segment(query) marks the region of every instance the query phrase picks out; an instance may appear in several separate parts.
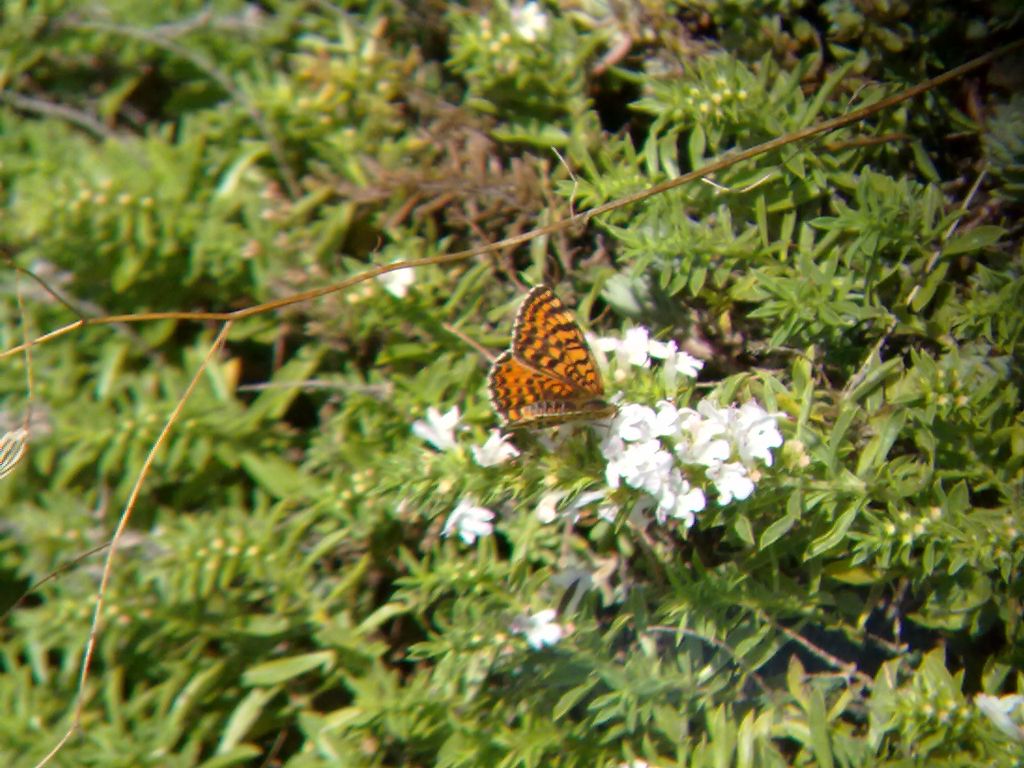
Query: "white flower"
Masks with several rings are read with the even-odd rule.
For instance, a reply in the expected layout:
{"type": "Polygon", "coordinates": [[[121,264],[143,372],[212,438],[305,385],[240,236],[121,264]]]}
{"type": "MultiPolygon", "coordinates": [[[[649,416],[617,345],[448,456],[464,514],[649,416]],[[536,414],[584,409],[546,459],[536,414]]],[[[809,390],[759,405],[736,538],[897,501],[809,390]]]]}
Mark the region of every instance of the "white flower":
{"type": "Polygon", "coordinates": [[[505,442],[511,435],[502,434],[500,430],[492,429],[486,442],[481,446],[472,446],[471,451],[476,463],[482,467],[491,467],[505,462],[520,455],[519,451],[512,445],[505,442]]]}
{"type": "Polygon", "coordinates": [[[769,414],[755,402],[751,401],[738,408],[734,406],[720,408],[707,399],[698,404],[697,410],[708,422],[701,427],[706,431],[724,435],[731,440],[741,459],[747,466],[751,466],[755,459],[760,459],[770,467],[773,461],[771,449],[782,445],[783,439],[777,427],[777,417],[782,414],[769,414]]]}
{"type": "Polygon", "coordinates": [[[595,352],[599,351],[603,353],[617,353],[622,346],[622,342],[618,339],[613,337],[599,337],[588,333],[587,338],[589,345],[595,352]]]}
{"type": "Polygon", "coordinates": [[[747,474],[746,467],[742,464],[735,462],[717,464],[708,468],[706,475],[714,484],[719,494],[718,503],[724,505],[729,503],[734,499],[743,500],[749,497],[753,492],[755,485],[753,481],[747,474]]]}
{"type": "MultiPolygon", "coordinates": [[[[695,512],[702,510],[706,503],[703,490],[692,487],[675,465],[675,460],[666,445],[671,446],[671,442],[663,442],[660,438],[680,438],[680,421],[693,411],[680,411],[669,401],[661,401],[656,409],[630,403],[620,409],[602,446],[602,452],[607,461],[605,473],[606,481],[611,488],[618,488],[621,481],[631,487],[646,491],[653,497],[657,520],[663,523],[670,517],[679,520],[687,528],[695,522],[695,512]]],[[[636,507],[630,517],[642,524],[636,507]]]]}
{"type": "Polygon", "coordinates": [[[705,366],[703,361],[684,351],[677,351],[666,358],[666,366],[672,367],[677,373],[692,378],[696,378],[699,372],[705,366]]]}
{"type": "Polygon", "coordinates": [[[731,425],[731,430],[741,458],[748,466],[756,459],[760,459],[769,467],[773,462],[772,449],[783,445],[783,438],[777,427],[776,417],[782,414],[769,414],[755,402],[751,401],[744,404],[734,415],[731,425]]]}
{"type": "Polygon", "coordinates": [[[648,514],[650,510],[655,508],[655,500],[649,496],[641,496],[635,503],[629,514],[628,519],[629,523],[636,528],[641,530],[646,528],[650,524],[651,520],[648,514]]]}
{"type": "MultiPolygon", "coordinates": [[[[696,514],[706,507],[705,489],[693,486],[686,474],[687,467],[704,467],[705,486],[714,485],[720,505],[748,498],[753,492],[760,473],[753,468],[756,460],[772,464],[771,449],[783,444],[776,422],[778,414],[770,414],[753,401],[741,407],[719,408],[708,398],[695,408],[678,409],[671,401],[659,401],[656,409],[635,403],[624,404],[613,417],[601,446],[601,452],[606,461],[605,478],[608,486],[614,490],[622,484],[650,494],[657,521],[662,523],[671,518],[688,528],[694,524],[696,514]]],[[[647,345],[654,357],[665,355],[667,359],[679,354],[673,343],[650,342],[645,332],[637,334],[634,346],[647,345]]]]}
{"type": "Polygon", "coordinates": [[[680,375],[690,378],[695,378],[704,365],[702,361],[686,352],[674,350],[664,358],[663,371],[666,389],[670,392],[675,389],[677,380],[680,375]]]}
{"type": "Polygon", "coordinates": [[[653,424],[654,430],[654,434],[660,437],[665,436],[677,436],[679,429],[679,421],[681,413],[671,401],[663,400],[658,403],[653,424]]]}
{"type": "Polygon", "coordinates": [[[630,403],[620,408],[615,415],[609,434],[615,434],[624,441],[635,442],[649,440],[656,436],[654,429],[655,413],[651,408],[640,404],[630,403]]]}
{"type": "Polygon", "coordinates": [[[639,326],[627,330],[622,340],[609,337],[589,337],[590,346],[598,353],[615,353],[618,369],[624,368],[626,364],[649,368],[653,359],[661,360],[666,388],[670,391],[674,390],[679,376],[695,378],[704,365],[702,361],[685,352],[679,351],[677,343],[673,340],[661,341],[652,339],[647,328],[639,326]]]}
{"type": "Polygon", "coordinates": [[[444,451],[456,447],[454,432],[460,416],[459,407],[455,406],[442,415],[437,408],[432,406],[427,409],[426,420],[415,420],[412,426],[413,434],[429,443],[439,450],[444,451]]]}
{"type": "Polygon", "coordinates": [[[673,404],[667,401],[661,401],[656,411],[647,406],[631,403],[621,407],[613,418],[605,441],[608,451],[616,452],[623,449],[616,447],[616,440],[635,442],[645,441],[658,437],[675,435],[679,429],[677,423],[680,413],[673,404]]]}
{"type": "Polygon", "coordinates": [[[558,491],[554,491],[544,495],[539,502],[535,510],[535,515],[542,524],[549,524],[555,521],[558,517],[557,505],[566,494],[558,491]]]}
{"type": "Polygon", "coordinates": [[[377,276],[376,280],[390,293],[397,298],[404,298],[408,291],[408,289],[415,281],[414,269],[398,269],[377,276]]]}
{"type": "MultiPolygon", "coordinates": [[[[725,461],[730,457],[732,449],[727,440],[718,437],[726,432],[726,427],[720,420],[704,418],[700,412],[687,408],[680,411],[679,423],[684,437],[688,435],[689,440],[682,439],[677,443],[675,452],[683,464],[699,464],[705,466],[711,466],[725,461]]],[[[699,407],[704,406],[703,401],[699,407]]]]}
{"type": "Polygon", "coordinates": [[[696,410],[684,409],[685,413],[682,422],[684,428],[688,430],[696,443],[706,442],[712,437],[726,433],[728,429],[729,409],[717,407],[711,399],[704,399],[698,405],[696,410]]]}
{"type": "MultiPolygon", "coordinates": [[[[605,459],[610,462],[620,459],[626,448],[626,444],[615,431],[609,430],[602,441],[601,448],[601,452],[605,459]]],[[[618,487],[617,483],[612,486],[609,480],[610,487],[618,487]]]]}
{"type": "Polygon", "coordinates": [[[453,531],[457,530],[458,534],[466,544],[474,544],[477,538],[491,535],[493,531],[492,521],[495,516],[491,510],[477,505],[474,501],[468,498],[463,498],[449,516],[442,531],[442,536],[449,537],[453,531]]]}
{"type": "Polygon", "coordinates": [[[608,483],[608,487],[614,488],[618,488],[618,481],[626,476],[627,472],[631,472],[632,460],[626,458],[626,445],[620,440],[612,443],[616,448],[614,456],[609,456],[609,452],[604,451],[604,458],[609,461],[604,467],[604,480],[608,483]]]}
{"type": "Polygon", "coordinates": [[[985,694],[977,694],[974,699],[975,704],[990,721],[1003,733],[1013,740],[1024,743],[1024,729],[1011,716],[1015,708],[1024,704],[1024,696],[1014,694],[998,697],[985,694]]]}
{"type": "Polygon", "coordinates": [[[532,648],[536,649],[555,644],[562,638],[564,632],[561,626],[554,621],[557,615],[555,609],[546,609],[532,615],[521,614],[514,619],[511,626],[511,631],[525,635],[528,643],[532,648]]]}
{"type": "Polygon", "coordinates": [[[648,353],[650,357],[663,360],[668,358],[677,352],[677,345],[674,340],[670,340],[663,342],[653,339],[648,342],[648,353]]]}
{"type": "Polygon", "coordinates": [[[645,490],[656,495],[663,484],[667,470],[671,468],[673,462],[671,454],[664,450],[658,439],[654,439],[629,445],[619,456],[608,461],[605,474],[609,487],[618,488],[620,478],[632,487],[645,490]]]}
{"type": "Polygon", "coordinates": [[[706,497],[701,489],[692,487],[688,481],[677,471],[673,471],[663,489],[658,504],[656,514],[659,522],[664,522],[667,516],[681,521],[685,528],[690,528],[696,521],[695,513],[704,509],[706,505],[706,497]]]}
{"type": "Polygon", "coordinates": [[[684,464],[696,464],[708,467],[720,464],[728,459],[731,454],[731,448],[728,442],[724,440],[712,440],[702,444],[696,442],[689,444],[679,443],[676,448],[676,454],[684,464]]]}
{"type": "Polygon", "coordinates": [[[582,493],[569,503],[560,514],[558,510],[558,505],[566,494],[559,491],[549,492],[542,497],[535,510],[535,514],[540,522],[544,524],[549,524],[561,517],[568,517],[574,522],[579,518],[580,510],[604,498],[605,494],[604,490],[596,490],[582,493]]]}
{"type": "Polygon", "coordinates": [[[625,355],[628,362],[632,365],[646,368],[650,366],[649,353],[649,331],[644,326],[637,326],[627,330],[619,348],[619,352],[625,355]]]}
{"type": "Polygon", "coordinates": [[[537,2],[532,1],[511,9],[511,20],[515,33],[528,42],[535,42],[540,36],[546,36],[549,23],[548,17],[537,2]]]}
{"type": "MultiPolygon", "coordinates": [[[[676,388],[676,383],[681,375],[694,380],[703,365],[703,361],[698,359],[688,352],[680,352],[678,344],[671,339],[667,341],[658,341],[650,338],[647,342],[647,354],[654,359],[663,360],[662,369],[665,373],[665,387],[670,391],[676,388]]],[[[633,343],[638,347],[646,334],[644,329],[644,335],[638,334],[633,343]]],[[[627,332],[627,338],[631,332],[627,332]]]]}

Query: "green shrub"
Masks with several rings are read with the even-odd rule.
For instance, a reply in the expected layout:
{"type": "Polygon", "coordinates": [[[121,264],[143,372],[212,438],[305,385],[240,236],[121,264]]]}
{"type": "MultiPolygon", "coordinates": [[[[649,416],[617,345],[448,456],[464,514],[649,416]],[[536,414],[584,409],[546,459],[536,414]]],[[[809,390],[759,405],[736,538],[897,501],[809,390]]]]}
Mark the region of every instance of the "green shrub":
{"type": "MultiPolygon", "coordinates": [[[[842,129],[727,167],[709,184],[695,182],[494,254],[387,275],[334,294],[238,320],[201,377],[147,475],[115,559],[77,733],[52,765],[531,766],[1016,765],[1021,747],[1024,427],[1020,400],[1023,318],[1016,99],[991,87],[991,122],[975,127],[954,88],[941,89],[842,129]],[[499,435],[488,399],[486,350],[504,350],[524,285],[550,284],[586,330],[615,415],[603,422],[499,435]]],[[[746,2],[636,4],[501,2],[487,6],[402,3],[50,3],[5,6],[0,44],[0,236],[10,264],[3,281],[5,349],[79,319],[160,311],[230,311],[325,286],[385,264],[487,245],[660,183],[740,149],[851,111],[991,48],[1021,22],[1011,5],[989,18],[961,18],[959,4],[746,2]]],[[[7,450],[16,454],[18,424],[30,412],[28,453],[1,485],[0,584],[9,609],[0,643],[0,751],[12,766],[34,765],[69,728],[104,555],[78,556],[109,541],[153,443],[215,340],[215,322],[166,318],[94,323],[3,360],[7,450]]]]}

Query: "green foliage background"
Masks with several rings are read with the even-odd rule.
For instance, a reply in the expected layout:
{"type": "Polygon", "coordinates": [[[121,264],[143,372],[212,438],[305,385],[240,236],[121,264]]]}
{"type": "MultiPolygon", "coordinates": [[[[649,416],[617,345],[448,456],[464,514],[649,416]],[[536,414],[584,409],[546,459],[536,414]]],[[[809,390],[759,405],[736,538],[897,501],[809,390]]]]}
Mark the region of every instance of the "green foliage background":
{"type": "MultiPolygon", "coordinates": [[[[54,766],[613,766],[639,758],[658,766],[1015,765],[1022,750],[973,706],[973,695],[1024,692],[1021,376],[1024,305],[1020,219],[1024,157],[1018,68],[998,64],[961,86],[937,90],[863,123],[730,168],[712,186],[696,183],[597,219],[588,230],[539,239],[513,253],[419,271],[402,299],[375,283],[238,323],[155,462],[116,564],[81,726],[54,766]],[[574,494],[604,477],[594,441],[583,431],[557,452],[521,435],[519,461],[482,469],[468,451],[496,424],[485,394],[486,361],[468,342],[503,349],[522,285],[548,281],[604,334],[643,324],[664,338],[697,340],[709,358],[701,378],[726,402],[754,398],[785,415],[786,445],[748,502],[708,507],[690,532],[582,522],[574,531],[537,522],[534,507],[552,489],[574,494]],[[508,628],[513,615],[565,603],[551,579],[566,552],[591,572],[608,565],[606,583],[559,617],[573,631],[556,646],[536,652],[508,628]],[[467,495],[500,512],[496,535],[470,547],[438,536],[447,514],[467,495]],[[459,449],[438,454],[409,431],[429,406],[463,412],[459,449]]],[[[374,265],[485,244],[641,189],[722,155],[862,106],[1020,36],[1020,11],[1011,3],[713,0],[659,3],[547,2],[536,41],[510,5],[302,0],[179,2],[20,0],[0,9],[0,241],[11,263],[34,271],[83,315],[240,308],[353,276],[374,265]]],[[[0,597],[11,606],[32,583],[109,538],[147,452],[216,334],[215,324],[167,321],[91,326],[32,349],[34,389],[28,458],[0,487],[0,597]]],[[[11,766],[33,766],[68,727],[103,554],[83,559],[7,613],[0,636],[0,752],[11,766]]],[[[51,293],[9,267],[2,276],[4,348],[78,318],[51,293]]],[[[15,429],[28,406],[24,355],[0,365],[6,428],[15,429]]],[[[635,402],[694,401],[692,386],[668,393],[643,371],[612,386],[635,402]]]]}

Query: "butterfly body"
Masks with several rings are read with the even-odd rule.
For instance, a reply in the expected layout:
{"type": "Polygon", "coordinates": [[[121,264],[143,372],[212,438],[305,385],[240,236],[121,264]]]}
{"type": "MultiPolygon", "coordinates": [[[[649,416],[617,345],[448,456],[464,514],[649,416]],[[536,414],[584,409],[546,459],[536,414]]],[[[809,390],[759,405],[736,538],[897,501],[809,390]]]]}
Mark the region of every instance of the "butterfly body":
{"type": "Polygon", "coordinates": [[[603,384],[591,351],[572,314],[546,285],[533,288],[519,308],[514,328],[511,348],[499,356],[491,367],[488,384],[492,404],[505,426],[511,428],[545,426],[585,419],[600,419],[613,414],[616,409],[605,401],[603,384]]]}

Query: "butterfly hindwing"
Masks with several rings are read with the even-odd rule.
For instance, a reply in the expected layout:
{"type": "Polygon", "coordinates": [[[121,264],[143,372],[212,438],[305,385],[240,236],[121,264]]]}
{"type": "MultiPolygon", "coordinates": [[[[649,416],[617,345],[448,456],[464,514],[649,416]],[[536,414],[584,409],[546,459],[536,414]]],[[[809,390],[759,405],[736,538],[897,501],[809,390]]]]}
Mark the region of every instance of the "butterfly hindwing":
{"type": "Polygon", "coordinates": [[[573,401],[574,389],[567,383],[525,364],[509,351],[505,351],[493,364],[489,378],[492,404],[507,424],[535,420],[537,415],[559,403],[569,404],[573,401]]]}

